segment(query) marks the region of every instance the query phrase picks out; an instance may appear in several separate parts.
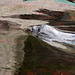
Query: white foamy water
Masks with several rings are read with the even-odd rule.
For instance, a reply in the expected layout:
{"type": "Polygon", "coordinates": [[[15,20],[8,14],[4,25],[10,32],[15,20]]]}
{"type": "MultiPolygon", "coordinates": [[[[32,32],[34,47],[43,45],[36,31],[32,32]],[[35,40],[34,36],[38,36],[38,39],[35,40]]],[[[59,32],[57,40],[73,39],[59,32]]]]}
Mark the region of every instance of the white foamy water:
{"type": "MultiPolygon", "coordinates": [[[[48,43],[49,44],[53,45],[55,42],[64,43],[72,45],[75,45],[75,33],[73,31],[73,33],[66,31],[62,31],[52,26],[46,25],[43,25],[39,26],[33,26],[32,29],[32,35],[39,38],[40,39],[48,43]]],[[[60,46],[57,44],[55,44],[55,46],[60,46]]],[[[64,46],[64,48],[65,48],[65,47],[64,46]]]]}

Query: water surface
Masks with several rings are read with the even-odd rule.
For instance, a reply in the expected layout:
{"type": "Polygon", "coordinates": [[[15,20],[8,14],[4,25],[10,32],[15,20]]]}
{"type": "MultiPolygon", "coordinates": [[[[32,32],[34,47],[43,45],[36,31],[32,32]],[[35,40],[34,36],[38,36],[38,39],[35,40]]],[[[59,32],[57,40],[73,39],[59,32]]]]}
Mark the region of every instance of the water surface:
{"type": "MultiPolygon", "coordinates": [[[[70,44],[73,45],[75,45],[75,32],[71,31],[69,31],[61,30],[55,27],[55,26],[46,25],[42,25],[40,26],[33,26],[32,31],[32,35],[35,36],[36,36],[42,40],[50,44],[51,43],[55,41],[57,42],[70,44]]],[[[61,27],[63,27],[62,25],[61,27]]]]}
{"type": "Polygon", "coordinates": [[[75,3],[71,2],[67,0],[54,0],[61,3],[68,4],[74,6],[75,6],[75,3]]]}

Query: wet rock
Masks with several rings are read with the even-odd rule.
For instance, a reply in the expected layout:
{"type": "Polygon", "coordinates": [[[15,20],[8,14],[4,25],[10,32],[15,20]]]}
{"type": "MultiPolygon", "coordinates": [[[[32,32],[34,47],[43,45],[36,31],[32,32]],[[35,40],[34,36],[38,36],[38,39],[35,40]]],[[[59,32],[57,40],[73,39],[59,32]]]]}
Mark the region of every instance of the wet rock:
{"type": "Polygon", "coordinates": [[[17,68],[17,73],[14,75],[25,75],[30,74],[45,75],[52,75],[57,73],[58,75],[57,71],[61,72],[59,74],[63,73],[65,74],[69,73],[70,74],[75,74],[74,70],[75,66],[74,68],[75,62],[75,57],[70,54],[67,53],[63,51],[62,52],[60,48],[57,48],[46,43],[40,40],[39,39],[32,36],[28,36],[27,40],[24,42],[25,46],[24,47],[25,56],[22,64],[20,68],[18,70],[17,68]]]}

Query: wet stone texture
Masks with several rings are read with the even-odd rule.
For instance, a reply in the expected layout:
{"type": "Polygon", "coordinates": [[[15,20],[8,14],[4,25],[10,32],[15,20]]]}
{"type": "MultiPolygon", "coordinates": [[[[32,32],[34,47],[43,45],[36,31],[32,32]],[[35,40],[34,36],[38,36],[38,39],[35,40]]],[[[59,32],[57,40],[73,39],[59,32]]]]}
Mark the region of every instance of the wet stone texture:
{"type": "Polygon", "coordinates": [[[21,3],[24,1],[20,0],[4,0],[0,1],[0,36],[0,75],[14,75],[15,70],[16,71],[15,75],[59,75],[63,74],[70,75],[75,75],[75,54],[71,54],[64,52],[59,49],[49,45],[38,39],[31,36],[27,37],[27,34],[23,32],[23,30],[21,29],[28,27],[26,26],[34,25],[38,25],[42,24],[42,20],[44,25],[47,21],[47,24],[54,26],[59,26],[57,27],[63,30],[75,31],[75,11],[65,11],[63,11],[67,9],[68,10],[72,9],[74,10],[74,7],[67,5],[61,4],[57,2],[52,2],[55,0],[49,0],[47,3],[46,0],[42,0],[38,1],[39,0],[32,2],[27,2],[21,3]],[[70,26],[68,27],[60,27],[62,26],[70,26]],[[38,21],[39,19],[41,21],[38,21]],[[28,39],[26,41],[26,38],[28,39]],[[33,22],[31,21],[34,20],[33,22]],[[23,60],[23,65],[22,63],[23,60]],[[43,7],[42,5],[43,3],[43,7]],[[35,21],[36,19],[37,21],[35,21]],[[60,10],[62,11],[59,11],[60,10]],[[74,26],[71,26],[72,25],[74,26]]]}
{"type": "Polygon", "coordinates": [[[17,18],[25,20],[39,20],[43,21],[48,22],[47,24],[49,25],[58,27],[59,29],[71,31],[75,31],[75,15],[74,17],[75,13],[75,12],[70,10],[68,11],[53,11],[46,9],[38,9],[40,10],[36,10],[33,12],[43,13],[41,14],[22,14],[16,15],[6,16],[4,17],[13,18],[17,18]],[[62,26],[63,26],[63,27],[62,28],[62,26]]]}
{"type": "Polygon", "coordinates": [[[17,71],[15,75],[61,75],[59,74],[68,75],[75,75],[75,71],[74,73],[75,67],[75,56],[72,55],[67,52],[67,53],[63,51],[61,51],[61,49],[51,46],[40,40],[32,36],[29,36],[25,42],[24,41],[25,46],[24,49],[25,53],[25,57],[24,58],[23,63],[19,69],[17,69],[17,71]]]}

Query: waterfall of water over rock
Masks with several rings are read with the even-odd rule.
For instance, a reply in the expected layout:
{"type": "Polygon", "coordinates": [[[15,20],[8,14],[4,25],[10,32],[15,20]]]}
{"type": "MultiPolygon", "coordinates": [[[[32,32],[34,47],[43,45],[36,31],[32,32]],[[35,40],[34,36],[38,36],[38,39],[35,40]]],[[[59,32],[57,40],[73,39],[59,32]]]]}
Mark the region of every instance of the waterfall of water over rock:
{"type": "Polygon", "coordinates": [[[42,25],[40,26],[33,26],[32,29],[32,35],[36,37],[37,37],[42,40],[49,44],[52,44],[53,42],[54,46],[56,42],[68,44],[73,45],[75,45],[75,33],[73,31],[73,33],[69,31],[63,31],[56,28],[52,26],[46,25],[42,25]]]}

